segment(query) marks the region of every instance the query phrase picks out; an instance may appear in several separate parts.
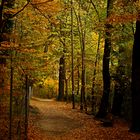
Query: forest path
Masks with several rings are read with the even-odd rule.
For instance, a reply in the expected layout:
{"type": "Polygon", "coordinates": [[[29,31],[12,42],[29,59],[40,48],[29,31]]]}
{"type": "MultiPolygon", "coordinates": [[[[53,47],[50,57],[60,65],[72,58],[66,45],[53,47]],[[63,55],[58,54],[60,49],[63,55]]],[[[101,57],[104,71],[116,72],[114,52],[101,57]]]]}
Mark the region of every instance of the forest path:
{"type": "Polygon", "coordinates": [[[39,109],[41,117],[36,124],[38,127],[45,131],[49,135],[58,136],[56,135],[61,135],[65,133],[66,133],[71,130],[83,126],[80,123],[66,115],[65,112],[60,109],[60,104],[62,103],[59,103],[53,100],[46,99],[40,99],[36,98],[36,101],[31,101],[31,104],[39,109]]]}
{"type": "Polygon", "coordinates": [[[126,123],[121,121],[115,122],[114,126],[112,127],[105,128],[101,126],[99,121],[95,120],[93,117],[80,112],[79,110],[75,109],[71,109],[71,104],[67,104],[63,102],[57,102],[54,100],[48,100],[35,99],[31,100],[31,106],[33,107],[31,111],[31,116],[30,120],[32,120],[32,124],[34,128],[34,131],[32,135],[34,134],[34,138],[30,139],[37,140],[113,140],[138,140],[140,139],[140,135],[138,134],[133,134],[128,132],[128,127],[126,123]]]}

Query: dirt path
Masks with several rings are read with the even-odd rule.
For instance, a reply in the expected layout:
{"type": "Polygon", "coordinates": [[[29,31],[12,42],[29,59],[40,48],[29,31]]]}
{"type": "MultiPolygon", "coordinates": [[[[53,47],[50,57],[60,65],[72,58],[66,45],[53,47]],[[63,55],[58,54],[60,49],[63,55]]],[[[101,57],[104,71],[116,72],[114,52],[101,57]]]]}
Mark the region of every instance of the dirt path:
{"type": "MultiPolygon", "coordinates": [[[[35,131],[39,132],[38,133],[33,139],[34,140],[140,140],[140,134],[133,134],[128,132],[128,127],[126,123],[121,121],[122,122],[116,121],[113,127],[106,128],[102,127],[101,128],[100,122],[94,119],[93,116],[90,116],[83,113],[81,113],[77,110],[72,110],[70,104],[68,104],[61,102],[57,102],[53,100],[32,100],[31,103],[32,106],[37,109],[41,113],[31,113],[35,115],[32,115],[37,119],[33,119],[33,124],[35,128],[34,132],[35,131]]],[[[35,134],[37,133],[33,132],[31,132],[35,134]]]]}
{"type": "Polygon", "coordinates": [[[54,102],[56,101],[50,100],[42,100],[37,101],[32,101],[32,105],[37,106],[35,107],[39,108],[41,115],[41,119],[36,123],[38,127],[39,127],[43,130],[49,135],[54,135],[52,136],[57,135],[55,136],[60,135],[61,135],[70,131],[70,130],[83,126],[80,123],[75,120],[74,120],[68,116],[61,110],[60,109],[59,103],[54,102]]]}

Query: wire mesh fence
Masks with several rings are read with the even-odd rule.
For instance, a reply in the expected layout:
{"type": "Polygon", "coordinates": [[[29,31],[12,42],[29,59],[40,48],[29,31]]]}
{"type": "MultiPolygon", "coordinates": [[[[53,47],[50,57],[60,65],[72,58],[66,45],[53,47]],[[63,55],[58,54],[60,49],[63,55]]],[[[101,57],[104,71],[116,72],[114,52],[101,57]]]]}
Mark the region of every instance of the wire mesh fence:
{"type": "Polygon", "coordinates": [[[0,140],[27,140],[28,126],[28,117],[29,113],[28,112],[29,104],[29,100],[28,96],[29,92],[28,83],[28,78],[26,74],[23,79],[22,86],[17,86],[14,82],[13,76],[13,72],[11,70],[9,73],[9,84],[4,84],[4,80],[2,83],[1,81],[0,92],[0,140]]]}

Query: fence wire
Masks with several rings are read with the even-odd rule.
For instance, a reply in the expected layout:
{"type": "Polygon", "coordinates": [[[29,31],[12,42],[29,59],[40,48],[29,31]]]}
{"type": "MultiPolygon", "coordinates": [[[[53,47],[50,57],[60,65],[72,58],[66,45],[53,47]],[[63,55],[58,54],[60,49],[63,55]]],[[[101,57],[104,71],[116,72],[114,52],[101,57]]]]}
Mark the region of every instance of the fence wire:
{"type": "MultiPolygon", "coordinates": [[[[28,109],[29,105],[28,90],[28,79],[26,75],[23,81],[23,85],[20,87],[15,84],[14,85],[14,80],[12,81],[13,83],[8,85],[1,84],[0,89],[0,140],[27,140],[28,126],[28,109]]],[[[11,80],[13,79],[8,78],[11,80]]],[[[10,73],[9,75],[11,75],[10,73]]]]}

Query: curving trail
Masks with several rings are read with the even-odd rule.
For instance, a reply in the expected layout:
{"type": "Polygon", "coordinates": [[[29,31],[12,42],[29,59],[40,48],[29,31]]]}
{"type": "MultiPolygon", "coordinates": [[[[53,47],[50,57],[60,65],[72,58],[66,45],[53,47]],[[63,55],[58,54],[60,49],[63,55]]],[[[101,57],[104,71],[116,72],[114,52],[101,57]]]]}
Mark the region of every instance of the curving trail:
{"type": "Polygon", "coordinates": [[[71,108],[71,104],[67,104],[63,102],[57,102],[54,100],[43,100],[35,98],[31,101],[31,105],[34,109],[30,111],[31,113],[30,117],[31,123],[29,131],[30,131],[30,135],[29,140],[81,140],[139,140],[140,138],[140,134],[133,134],[128,132],[128,127],[126,123],[120,120],[116,121],[113,127],[111,127],[105,128],[101,126],[99,121],[95,120],[93,116],[90,116],[80,112],[78,109],[72,110],[71,108]],[[33,110],[35,109],[36,111],[33,110]]]}

